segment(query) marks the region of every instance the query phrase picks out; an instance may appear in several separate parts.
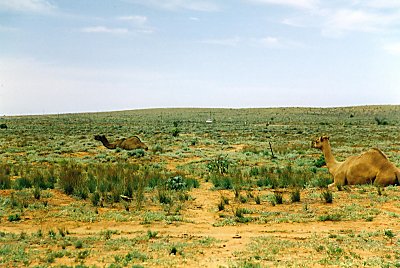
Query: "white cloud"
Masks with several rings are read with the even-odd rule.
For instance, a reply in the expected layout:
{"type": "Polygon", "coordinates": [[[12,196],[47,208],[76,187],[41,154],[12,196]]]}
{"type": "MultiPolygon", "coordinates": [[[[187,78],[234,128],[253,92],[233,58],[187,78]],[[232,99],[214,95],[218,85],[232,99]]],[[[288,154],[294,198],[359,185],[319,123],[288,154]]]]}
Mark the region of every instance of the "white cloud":
{"type": "Polygon", "coordinates": [[[302,20],[302,18],[285,18],[280,22],[283,24],[288,26],[297,27],[306,27],[306,25],[302,20]]]}
{"type": "Polygon", "coordinates": [[[92,27],[86,27],[81,29],[80,31],[86,33],[99,33],[116,34],[125,34],[129,33],[129,30],[125,28],[113,28],[102,26],[94,26],[92,27]]]}
{"type": "Polygon", "coordinates": [[[366,6],[374,8],[385,9],[391,9],[400,8],[400,1],[398,0],[369,0],[371,1],[366,1],[366,6]]]}
{"type": "Polygon", "coordinates": [[[147,23],[148,19],[146,16],[134,15],[130,15],[132,16],[121,16],[117,18],[118,20],[131,22],[137,25],[143,25],[147,23]]]}
{"type": "Polygon", "coordinates": [[[56,10],[56,6],[45,0],[3,0],[5,1],[0,1],[0,10],[5,10],[14,12],[29,13],[51,13],[56,10]]]}
{"type": "Polygon", "coordinates": [[[146,16],[136,15],[131,15],[127,16],[123,16],[117,17],[117,21],[129,23],[129,28],[134,32],[138,33],[149,34],[154,33],[155,29],[152,27],[148,25],[148,19],[146,16]]]}
{"type": "Polygon", "coordinates": [[[0,26],[0,32],[14,32],[18,31],[18,28],[5,26],[1,25],[0,26]]]}
{"type": "Polygon", "coordinates": [[[309,28],[320,29],[322,34],[327,37],[341,37],[351,32],[359,32],[375,34],[390,33],[398,32],[400,25],[400,0],[368,0],[362,1],[358,0],[335,2],[324,1],[316,2],[284,0],[285,1],[273,0],[246,0],[249,1],[263,3],[287,5],[294,7],[299,6],[308,7],[313,7],[306,13],[300,13],[290,14],[280,20],[281,23],[287,26],[294,27],[309,28]]]}
{"type": "Polygon", "coordinates": [[[384,50],[393,55],[395,55],[400,56],[400,42],[397,42],[393,43],[389,43],[383,46],[384,50]]]}
{"type": "Polygon", "coordinates": [[[206,12],[210,12],[219,11],[219,6],[212,1],[198,0],[126,0],[129,2],[140,4],[157,8],[162,9],[171,10],[175,11],[176,10],[189,10],[206,12]]]}
{"type": "Polygon", "coordinates": [[[320,14],[325,14],[325,20],[322,27],[322,31],[324,35],[331,36],[340,36],[347,32],[358,32],[377,33],[381,33],[388,32],[396,28],[400,23],[400,14],[383,14],[376,11],[369,11],[361,9],[356,10],[352,9],[341,9],[335,11],[329,10],[325,10],[320,14]]]}
{"type": "Polygon", "coordinates": [[[276,37],[265,37],[260,40],[262,44],[268,47],[279,47],[281,45],[280,40],[276,37]]]}
{"type": "Polygon", "coordinates": [[[370,32],[377,31],[379,22],[379,18],[376,14],[368,13],[364,11],[358,10],[351,10],[343,9],[337,11],[330,15],[328,15],[327,21],[325,25],[327,31],[334,33],[340,34],[345,31],[353,31],[370,32]]]}
{"type": "Polygon", "coordinates": [[[304,48],[305,46],[304,44],[298,41],[294,41],[289,39],[278,37],[269,36],[257,40],[256,39],[257,43],[266,48],[273,49],[291,49],[304,48]]]}
{"type": "Polygon", "coordinates": [[[317,0],[248,0],[248,1],[256,3],[272,5],[276,5],[285,6],[293,8],[308,9],[313,9],[318,7],[319,1],[317,0]]]}
{"type": "Polygon", "coordinates": [[[241,38],[237,37],[232,37],[234,38],[227,38],[215,39],[211,39],[203,40],[202,43],[206,44],[223,46],[227,46],[234,47],[239,45],[241,41],[241,38]]]}
{"type": "Polygon", "coordinates": [[[210,45],[230,47],[237,47],[241,46],[254,47],[261,47],[273,49],[285,49],[300,48],[304,47],[304,44],[294,41],[283,38],[272,36],[266,36],[268,37],[256,38],[246,38],[240,37],[224,38],[208,39],[201,41],[201,43],[210,45]]]}

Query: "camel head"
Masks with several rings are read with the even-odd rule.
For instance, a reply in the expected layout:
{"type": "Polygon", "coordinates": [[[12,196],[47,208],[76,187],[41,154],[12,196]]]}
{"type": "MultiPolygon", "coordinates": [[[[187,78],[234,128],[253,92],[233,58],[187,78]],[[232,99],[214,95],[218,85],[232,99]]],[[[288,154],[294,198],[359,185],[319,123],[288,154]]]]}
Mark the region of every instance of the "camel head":
{"type": "Polygon", "coordinates": [[[311,146],[312,148],[321,149],[323,148],[325,142],[330,140],[328,136],[322,136],[316,139],[317,140],[312,141],[312,145],[311,146]]]}
{"type": "Polygon", "coordinates": [[[143,143],[141,144],[141,148],[145,150],[146,152],[148,150],[148,146],[143,143]]]}
{"type": "Polygon", "coordinates": [[[94,139],[98,141],[103,141],[105,139],[105,135],[96,135],[95,134],[94,139]]]}

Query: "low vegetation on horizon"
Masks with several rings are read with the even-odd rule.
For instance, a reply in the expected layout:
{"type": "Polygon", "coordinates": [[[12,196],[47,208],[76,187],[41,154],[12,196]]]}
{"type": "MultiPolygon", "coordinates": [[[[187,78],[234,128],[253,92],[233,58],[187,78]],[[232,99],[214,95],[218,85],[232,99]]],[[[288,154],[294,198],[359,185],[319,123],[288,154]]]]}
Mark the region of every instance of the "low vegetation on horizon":
{"type": "Polygon", "coordinates": [[[400,106],[361,106],[357,107],[333,108],[182,109],[154,109],[99,113],[1,117],[0,124],[8,126],[0,129],[0,266],[125,267],[155,267],[186,266],[219,267],[312,266],[369,266],[400,267],[400,227],[397,223],[400,216],[400,194],[398,186],[381,187],[372,185],[326,187],[334,181],[325,164],[322,152],[311,147],[311,140],[329,134],[333,153],[339,161],[373,148],[378,148],[387,155],[391,162],[400,168],[400,106]],[[133,150],[109,149],[93,138],[104,134],[111,142],[137,135],[146,146],[133,150]]]}

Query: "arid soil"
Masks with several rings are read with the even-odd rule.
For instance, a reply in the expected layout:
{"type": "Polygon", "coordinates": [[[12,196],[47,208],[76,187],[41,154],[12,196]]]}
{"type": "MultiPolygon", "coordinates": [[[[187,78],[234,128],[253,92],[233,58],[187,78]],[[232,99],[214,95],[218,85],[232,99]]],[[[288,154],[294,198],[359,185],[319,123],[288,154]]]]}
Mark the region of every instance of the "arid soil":
{"type": "MultiPolygon", "coordinates": [[[[162,221],[144,224],[138,215],[134,212],[131,220],[121,222],[113,219],[100,219],[90,223],[72,219],[63,213],[64,208],[75,203],[75,207],[88,206],[86,201],[78,201],[57,190],[50,190],[52,197],[48,198],[47,211],[25,211],[20,222],[9,222],[4,216],[1,220],[0,232],[32,235],[40,229],[45,235],[51,230],[63,229],[68,231],[67,236],[82,238],[93,237],[98,238],[107,230],[112,230],[110,241],[120,239],[136,239],[150,230],[158,233],[155,238],[148,240],[144,239],[133,247],[122,247],[117,243],[112,250],[104,247],[105,239],[95,239],[84,246],[92,253],[82,262],[88,266],[94,265],[102,267],[115,262],[115,255],[126,255],[129,250],[138,249],[153,258],[139,263],[145,267],[224,267],[246,265],[246,261],[266,266],[285,266],[289,265],[322,266],[329,265],[342,266],[351,252],[354,256],[354,264],[372,258],[381,257],[393,261],[398,251],[398,242],[396,238],[392,241],[384,235],[384,230],[390,230],[395,234],[400,233],[400,225],[397,218],[400,213],[398,201],[388,201],[373,205],[370,197],[376,190],[370,186],[358,199],[351,199],[351,195],[359,190],[354,186],[344,191],[336,192],[333,204],[325,204],[319,198],[309,198],[317,189],[302,190],[302,201],[298,203],[285,202],[281,205],[272,206],[268,201],[261,204],[244,204],[243,207],[254,208],[260,211],[276,212],[277,217],[281,217],[282,213],[304,214],[306,209],[312,214],[325,215],[343,207],[343,204],[356,204],[362,207],[373,206],[378,212],[371,221],[360,218],[354,220],[340,219],[336,221],[300,220],[284,220],[277,222],[273,219],[263,222],[236,223],[236,225],[214,226],[220,219],[221,212],[216,209],[222,193],[234,200],[233,193],[213,190],[211,182],[203,182],[199,189],[193,189],[190,193],[192,200],[187,203],[182,211],[183,221],[168,223],[162,221]],[[159,239],[164,243],[178,245],[186,242],[192,245],[182,247],[182,251],[172,255],[166,248],[150,249],[159,239]],[[340,252],[326,254],[330,246],[340,248],[340,252]],[[212,238],[212,243],[203,246],[199,240],[212,238]],[[359,239],[375,240],[375,243],[360,242],[359,239]],[[380,247],[371,247],[378,242],[380,247]],[[364,248],[363,243],[372,246],[364,248]],[[265,254],[264,250],[272,251],[265,254]],[[153,259],[159,257],[159,262],[153,259]],[[255,246],[260,247],[253,251],[255,246]]],[[[40,252],[39,256],[61,249],[59,245],[33,244],[29,246],[40,252]]],[[[77,259],[63,256],[50,265],[77,265],[77,259]]],[[[112,210],[117,211],[124,210],[120,207],[98,208],[98,215],[105,214],[112,210]]],[[[400,196],[397,189],[383,192],[384,194],[400,196]]],[[[1,196],[9,196],[11,191],[0,191],[1,196]]],[[[39,263],[32,261],[31,266],[39,263]]]]}

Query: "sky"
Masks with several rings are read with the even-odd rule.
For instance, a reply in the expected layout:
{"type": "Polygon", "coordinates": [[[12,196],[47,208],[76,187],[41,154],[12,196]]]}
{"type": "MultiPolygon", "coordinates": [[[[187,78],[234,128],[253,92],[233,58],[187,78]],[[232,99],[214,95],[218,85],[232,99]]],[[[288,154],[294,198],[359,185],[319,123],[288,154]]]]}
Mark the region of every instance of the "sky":
{"type": "Polygon", "coordinates": [[[47,114],[91,112],[170,107],[217,107],[236,108],[259,107],[322,107],[385,104],[400,104],[400,0],[137,0],[0,0],[0,115],[47,114]]]}

